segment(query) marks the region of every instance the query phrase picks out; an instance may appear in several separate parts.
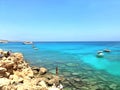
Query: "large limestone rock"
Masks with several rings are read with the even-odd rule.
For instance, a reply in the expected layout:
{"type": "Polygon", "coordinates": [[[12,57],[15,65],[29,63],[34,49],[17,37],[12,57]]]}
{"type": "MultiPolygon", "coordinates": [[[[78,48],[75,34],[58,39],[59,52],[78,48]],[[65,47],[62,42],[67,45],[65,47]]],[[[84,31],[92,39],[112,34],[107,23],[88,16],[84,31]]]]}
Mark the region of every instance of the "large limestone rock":
{"type": "Polygon", "coordinates": [[[0,78],[0,87],[6,86],[10,84],[10,80],[6,78],[0,78]]]}
{"type": "Polygon", "coordinates": [[[24,61],[24,58],[22,54],[20,53],[12,53],[5,51],[4,51],[0,49],[0,53],[2,56],[0,59],[0,90],[60,90],[60,89],[56,87],[52,87],[56,84],[57,86],[57,82],[59,85],[59,78],[57,77],[49,77],[52,75],[45,77],[44,78],[44,74],[45,76],[48,70],[46,68],[42,67],[39,69],[40,68],[35,68],[34,67],[32,71],[32,69],[29,65],[29,64],[24,61]],[[33,70],[34,70],[38,71],[36,72],[39,74],[35,77],[33,70]],[[50,84],[51,84],[51,86],[47,85],[50,84]]]}

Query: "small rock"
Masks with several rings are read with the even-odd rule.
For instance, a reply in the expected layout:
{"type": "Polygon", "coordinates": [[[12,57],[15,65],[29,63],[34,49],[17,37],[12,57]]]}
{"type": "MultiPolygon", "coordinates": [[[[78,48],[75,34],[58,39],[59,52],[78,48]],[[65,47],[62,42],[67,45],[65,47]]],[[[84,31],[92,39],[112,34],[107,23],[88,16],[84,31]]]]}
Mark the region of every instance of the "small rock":
{"type": "Polygon", "coordinates": [[[42,80],[39,84],[43,87],[47,87],[46,83],[43,81],[42,80]]]}
{"type": "Polygon", "coordinates": [[[0,67],[0,73],[4,73],[8,70],[5,68],[0,67]]]}
{"type": "Polygon", "coordinates": [[[50,86],[52,86],[54,83],[55,82],[54,79],[52,79],[48,81],[47,80],[47,84],[50,86]]]}
{"type": "Polygon", "coordinates": [[[0,87],[5,85],[9,85],[10,84],[10,80],[6,78],[0,78],[0,87]]]}
{"type": "Polygon", "coordinates": [[[17,68],[19,69],[23,68],[23,65],[19,64],[17,68]]]}
{"type": "Polygon", "coordinates": [[[40,70],[39,67],[34,66],[30,68],[32,68],[32,70],[40,71],[38,70],[40,70]]]}
{"type": "Polygon", "coordinates": [[[51,79],[47,82],[49,86],[52,86],[54,83],[57,87],[59,84],[60,80],[58,76],[55,76],[55,77],[51,79]]]}
{"type": "Polygon", "coordinates": [[[43,75],[47,72],[47,69],[43,67],[41,67],[39,71],[40,74],[43,75]]]}
{"type": "Polygon", "coordinates": [[[81,81],[79,78],[74,78],[74,81],[78,82],[81,81]]]}

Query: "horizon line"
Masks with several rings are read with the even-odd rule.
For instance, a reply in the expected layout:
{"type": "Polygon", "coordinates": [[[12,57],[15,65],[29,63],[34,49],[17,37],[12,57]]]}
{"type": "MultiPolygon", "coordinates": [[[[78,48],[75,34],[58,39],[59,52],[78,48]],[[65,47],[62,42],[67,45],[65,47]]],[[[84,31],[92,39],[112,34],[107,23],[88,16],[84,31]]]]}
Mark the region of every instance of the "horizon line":
{"type": "Polygon", "coordinates": [[[87,40],[89,41],[85,40],[84,41],[82,40],[77,40],[79,41],[76,40],[72,41],[74,40],[69,41],[71,40],[64,40],[66,41],[62,40],[55,41],[53,40],[54,41],[50,40],[51,41],[43,40],[39,41],[41,40],[12,40],[0,39],[0,41],[4,41],[13,42],[22,42],[27,41],[32,42],[30,41],[35,42],[120,42],[120,41],[114,40],[97,40],[99,41],[95,40],[87,40]]]}

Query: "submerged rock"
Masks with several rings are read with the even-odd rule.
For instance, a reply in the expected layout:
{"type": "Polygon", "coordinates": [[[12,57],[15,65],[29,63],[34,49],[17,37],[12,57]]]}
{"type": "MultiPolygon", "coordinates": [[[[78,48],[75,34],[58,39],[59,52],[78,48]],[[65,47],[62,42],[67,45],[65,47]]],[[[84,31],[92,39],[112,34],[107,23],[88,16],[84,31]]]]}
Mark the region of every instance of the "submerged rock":
{"type": "Polygon", "coordinates": [[[65,76],[69,76],[67,77],[71,76],[71,73],[69,72],[63,72],[61,73],[65,76]]]}
{"type": "Polygon", "coordinates": [[[87,87],[83,86],[79,89],[82,90],[91,90],[87,87]]]}
{"type": "Polygon", "coordinates": [[[71,74],[76,76],[80,74],[78,73],[74,73],[76,72],[73,73],[71,74]]]}
{"type": "Polygon", "coordinates": [[[117,85],[115,84],[111,84],[109,87],[114,90],[116,90],[117,85]]]}
{"type": "Polygon", "coordinates": [[[98,86],[96,85],[94,86],[90,86],[90,90],[100,90],[98,86]]]}
{"type": "Polygon", "coordinates": [[[70,67],[78,66],[76,65],[78,64],[71,63],[67,63],[66,65],[70,67]]]}
{"type": "Polygon", "coordinates": [[[82,80],[79,78],[74,78],[74,81],[79,82],[82,80]]]}

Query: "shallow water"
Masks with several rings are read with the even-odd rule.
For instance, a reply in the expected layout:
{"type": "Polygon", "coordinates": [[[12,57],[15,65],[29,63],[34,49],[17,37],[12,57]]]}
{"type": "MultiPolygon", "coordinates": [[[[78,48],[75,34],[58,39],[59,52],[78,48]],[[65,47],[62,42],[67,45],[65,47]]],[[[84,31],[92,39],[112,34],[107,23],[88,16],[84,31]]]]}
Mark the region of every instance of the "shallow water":
{"type": "Polygon", "coordinates": [[[120,81],[119,83],[120,71],[120,42],[79,42],[59,43],[52,42],[42,43],[36,42],[35,45],[36,48],[38,48],[38,50],[34,50],[32,47],[32,45],[24,45],[21,43],[16,43],[0,44],[0,48],[6,50],[11,50],[14,52],[21,52],[24,54],[25,58],[31,65],[42,66],[49,68],[49,71],[53,73],[55,73],[55,69],[57,65],[59,68],[59,74],[62,75],[63,75],[70,79],[69,80],[69,81],[74,83],[69,85],[71,87],[67,89],[69,90],[72,88],[71,90],[79,90],[79,89],[79,87],[83,87],[84,86],[89,87],[89,90],[96,90],[98,89],[93,89],[91,82],[96,82],[97,84],[95,85],[102,85],[98,87],[107,87],[109,88],[104,90],[110,90],[108,89],[115,90],[120,90],[120,85],[119,87],[120,81]],[[105,57],[101,58],[96,57],[96,52],[99,51],[104,50],[106,47],[112,51],[109,53],[104,53],[104,56],[105,57]],[[87,81],[82,81],[82,84],[78,81],[73,82],[73,78],[74,79],[76,78],[83,79],[81,80],[87,79],[87,81]],[[91,85],[88,85],[88,81],[89,83],[91,85]],[[100,81],[103,83],[97,83],[100,82],[100,81]],[[78,89],[73,89],[76,88],[78,88],[78,89]],[[84,84],[86,85],[81,85],[84,84]]]}

